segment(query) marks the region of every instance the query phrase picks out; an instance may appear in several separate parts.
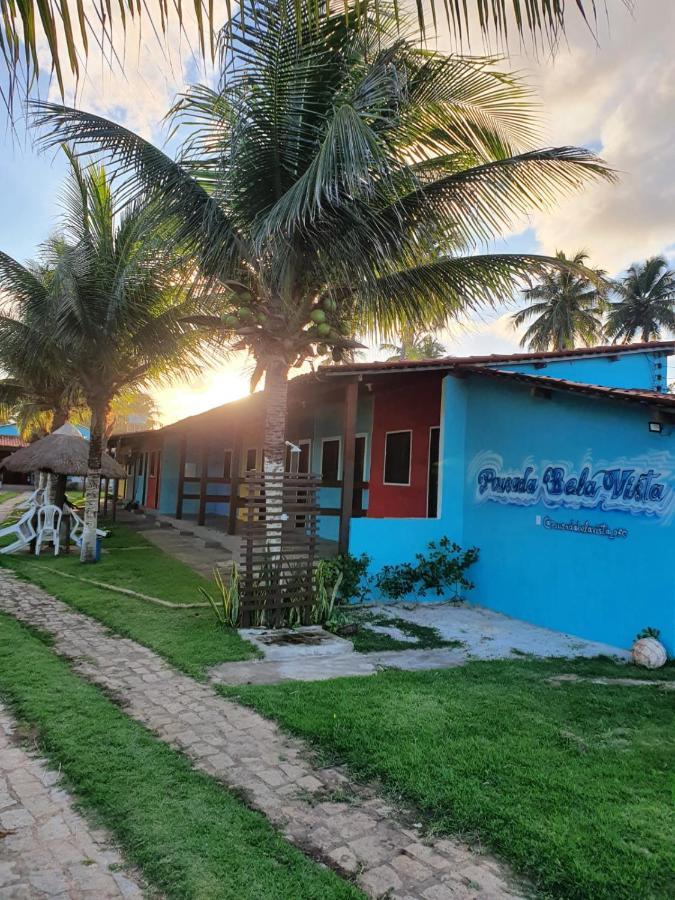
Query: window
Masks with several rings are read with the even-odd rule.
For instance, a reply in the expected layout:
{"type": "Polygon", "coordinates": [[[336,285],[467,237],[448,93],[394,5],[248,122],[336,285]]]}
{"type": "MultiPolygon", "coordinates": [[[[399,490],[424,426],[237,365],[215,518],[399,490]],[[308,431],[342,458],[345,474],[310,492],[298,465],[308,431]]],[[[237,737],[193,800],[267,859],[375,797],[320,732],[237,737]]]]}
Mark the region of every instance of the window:
{"type": "Polygon", "coordinates": [[[257,466],[257,448],[251,448],[246,451],[245,468],[246,472],[252,471],[256,470],[257,466]]]}
{"type": "Polygon", "coordinates": [[[384,483],[392,485],[410,485],[411,451],[412,433],[409,429],[405,431],[388,432],[385,437],[384,483]]]}
{"type": "Polygon", "coordinates": [[[340,447],[341,443],[340,438],[327,438],[322,441],[321,473],[323,481],[332,482],[337,482],[339,479],[340,447]]]}
{"type": "Polygon", "coordinates": [[[310,469],[310,456],[311,442],[308,438],[298,441],[293,441],[294,444],[299,447],[300,451],[299,453],[292,451],[290,446],[286,445],[285,472],[309,473],[310,469]]]}
{"type": "Polygon", "coordinates": [[[232,472],[232,450],[224,450],[223,467],[223,478],[226,479],[231,480],[232,472]]]}

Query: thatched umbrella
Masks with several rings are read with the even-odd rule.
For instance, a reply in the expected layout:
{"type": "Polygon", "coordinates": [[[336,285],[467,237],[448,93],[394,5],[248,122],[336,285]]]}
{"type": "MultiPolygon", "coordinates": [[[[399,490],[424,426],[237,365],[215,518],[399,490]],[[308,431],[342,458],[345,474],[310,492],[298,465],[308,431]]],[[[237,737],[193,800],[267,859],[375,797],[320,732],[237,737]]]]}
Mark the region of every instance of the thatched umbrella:
{"type": "MultiPolygon", "coordinates": [[[[0,463],[0,467],[16,472],[27,473],[43,471],[59,475],[86,476],[88,467],[89,443],[74,426],[66,423],[51,434],[17,451],[6,458],[0,463]]],[[[115,461],[109,454],[103,452],[101,464],[101,474],[103,478],[126,478],[125,469],[115,461]]]]}

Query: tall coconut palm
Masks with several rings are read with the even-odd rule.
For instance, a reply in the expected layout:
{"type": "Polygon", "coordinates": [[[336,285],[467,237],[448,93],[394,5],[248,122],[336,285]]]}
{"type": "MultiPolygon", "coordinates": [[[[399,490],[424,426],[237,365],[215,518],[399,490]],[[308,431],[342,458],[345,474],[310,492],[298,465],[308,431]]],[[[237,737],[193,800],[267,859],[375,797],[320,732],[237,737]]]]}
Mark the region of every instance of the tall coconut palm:
{"type": "Polygon", "coordinates": [[[641,341],[659,340],[664,331],[675,333],[675,272],[669,268],[666,259],[660,255],[630,267],[624,277],[614,283],[613,288],[618,298],[610,304],[606,325],[606,334],[612,342],[630,343],[638,334],[641,341]]]}
{"type": "Polygon", "coordinates": [[[446,349],[430,332],[422,333],[407,329],[403,329],[398,336],[399,343],[384,343],[380,345],[380,349],[391,353],[387,360],[406,359],[415,360],[440,358],[446,354],[446,349]]]}
{"type": "MultiPolygon", "coordinates": [[[[86,6],[82,0],[0,0],[0,54],[5,66],[7,87],[3,94],[8,105],[18,87],[30,90],[37,81],[41,68],[38,50],[48,58],[41,66],[52,71],[63,96],[64,78],[68,70],[77,80],[92,48],[101,49],[103,59],[112,65],[124,66],[121,36],[132,23],[147,21],[158,37],[167,35],[171,25],[196,26],[198,47],[202,54],[213,58],[215,49],[213,35],[225,18],[230,18],[233,4],[228,0],[220,4],[196,0],[191,3],[169,3],[164,0],[146,0],[142,3],[124,0],[112,5],[109,0],[90,0],[86,6]]],[[[593,27],[600,0],[577,0],[568,4],[563,0],[527,0],[525,15],[522,0],[475,0],[469,5],[466,0],[444,0],[443,11],[453,34],[466,38],[471,20],[475,13],[482,33],[506,40],[511,26],[520,36],[530,33],[535,43],[542,38],[554,46],[563,34],[571,10],[593,27]]],[[[421,2],[416,5],[420,24],[435,27],[440,8],[439,0],[431,0],[427,10],[421,2]]],[[[311,6],[316,17],[330,13],[329,4],[317,3],[311,6]]],[[[406,13],[406,0],[394,0],[397,9],[406,13]]],[[[615,0],[630,6],[633,0],[615,0]]],[[[374,0],[376,10],[381,0],[374,0]]]]}
{"type": "Polygon", "coordinates": [[[31,263],[25,266],[0,251],[0,293],[3,299],[0,308],[0,364],[3,374],[0,378],[0,407],[3,417],[15,419],[22,435],[26,438],[58,428],[67,421],[73,409],[82,402],[81,394],[68,363],[67,356],[57,337],[58,304],[50,289],[54,279],[54,268],[31,263]],[[39,345],[42,349],[39,355],[34,355],[33,348],[39,345]]]}
{"type": "Polygon", "coordinates": [[[565,265],[559,270],[544,272],[538,284],[523,291],[523,297],[530,303],[512,317],[514,327],[518,327],[533,319],[534,321],[525,332],[520,342],[521,346],[537,351],[572,349],[579,343],[588,346],[596,344],[602,335],[602,316],[608,288],[604,272],[599,269],[580,271],[588,259],[586,252],[578,251],[571,259],[559,250],[555,258],[565,265]]]}
{"type": "MultiPolygon", "coordinates": [[[[177,162],[127,129],[101,117],[49,103],[38,108],[37,121],[48,130],[46,142],[67,139],[81,150],[101,151],[127,182],[126,190],[155,190],[183,245],[190,246],[202,277],[228,290],[229,300],[214,317],[197,320],[219,330],[227,348],[248,350],[256,361],[256,377],[266,377],[265,470],[271,482],[284,468],[288,370],[329,351],[336,362],[358,345],[351,336],[361,333],[387,338],[404,328],[423,331],[471,308],[505,298],[537,266],[560,263],[536,256],[477,253],[476,249],[525,211],[547,207],[559,193],[610,175],[604,163],[588,151],[570,147],[531,149],[535,120],[526,89],[517,79],[496,70],[490,61],[421,51],[414,39],[401,37],[393,13],[381,3],[379,16],[334,14],[315,24],[308,1],[300,4],[300,15],[269,0],[247,1],[229,22],[222,35],[222,83],[219,91],[198,85],[179,100],[173,110],[174,121],[190,130],[177,162]]],[[[267,527],[270,535],[282,527],[269,489],[267,527]]]]}
{"type": "MultiPolygon", "coordinates": [[[[57,309],[56,333],[68,366],[91,413],[89,459],[85,487],[85,523],[81,555],[83,563],[95,559],[98,501],[102,451],[113,398],[132,388],[197,371],[198,360],[194,353],[203,345],[202,337],[184,319],[196,309],[193,296],[182,287],[176,268],[176,258],[166,228],[159,228],[153,207],[138,200],[130,204],[115,196],[103,168],[93,166],[83,170],[71,155],[71,173],[64,197],[63,236],[45,243],[41,254],[52,273],[46,299],[34,291],[17,298],[27,319],[37,319],[45,307],[57,309]]],[[[38,335],[26,346],[30,365],[37,364],[50,345],[50,338],[38,335]]]]}

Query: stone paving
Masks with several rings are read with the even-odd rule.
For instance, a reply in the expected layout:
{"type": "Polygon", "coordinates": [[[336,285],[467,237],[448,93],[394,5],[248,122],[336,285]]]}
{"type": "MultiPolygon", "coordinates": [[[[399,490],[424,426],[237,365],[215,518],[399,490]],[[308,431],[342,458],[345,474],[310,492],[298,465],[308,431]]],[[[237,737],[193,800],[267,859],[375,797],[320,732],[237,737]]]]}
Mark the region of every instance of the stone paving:
{"type": "Polygon", "coordinates": [[[74,611],[36,587],[22,583],[6,572],[0,572],[0,609],[55,636],[54,650],[72,660],[76,671],[105,689],[128,714],[190,758],[194,766],[243,793],[250,805],[259,810],[294,844],[356,882],[369,897],[405,900],[469,900],[476,897],[503,900],[521,895],[506,867],[490,857],[453,840],[424,840],[409,813],[391,806],[368,787],[352,783],[341,768],[317,766],[307,745],[282,733],[278,727],[255,712],[216,695],[212,688],[174,670],[153,652],[128,639],[115,636],[97,622],[74,611]]]}
{"type": "Polygon", "coordinates": [[[123,872],[123,859],[111,846],[109,836],[103,831],[92,829],[73,808],[68,794],[58,786],[58,774],[48,768],[47,763],[19,747],[13,740],[13,721],[4,708],[0,705],[0,897],[4,900],[26,900],[36,898],[56,897],[71,900],[111,900],[118,897],[127,900],[141,900],[143,894],[137,882],[123,872]]]}

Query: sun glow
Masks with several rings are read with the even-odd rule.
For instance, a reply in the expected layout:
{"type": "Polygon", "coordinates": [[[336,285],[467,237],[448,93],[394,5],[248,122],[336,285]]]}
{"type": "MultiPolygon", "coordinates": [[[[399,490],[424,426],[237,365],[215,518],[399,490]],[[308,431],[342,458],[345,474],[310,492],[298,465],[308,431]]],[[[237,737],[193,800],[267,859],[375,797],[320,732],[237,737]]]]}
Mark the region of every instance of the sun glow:
{"type": "Polygon", "coordinates": [[[249,393],[250,367],[241,361],[235,360],[213,369],[205,369],[201,377],[166,388],[158,389],[152,392],[160,409],[162,425],[167,425],[178,420],[194,415],[243,397],[249,393]]]}

